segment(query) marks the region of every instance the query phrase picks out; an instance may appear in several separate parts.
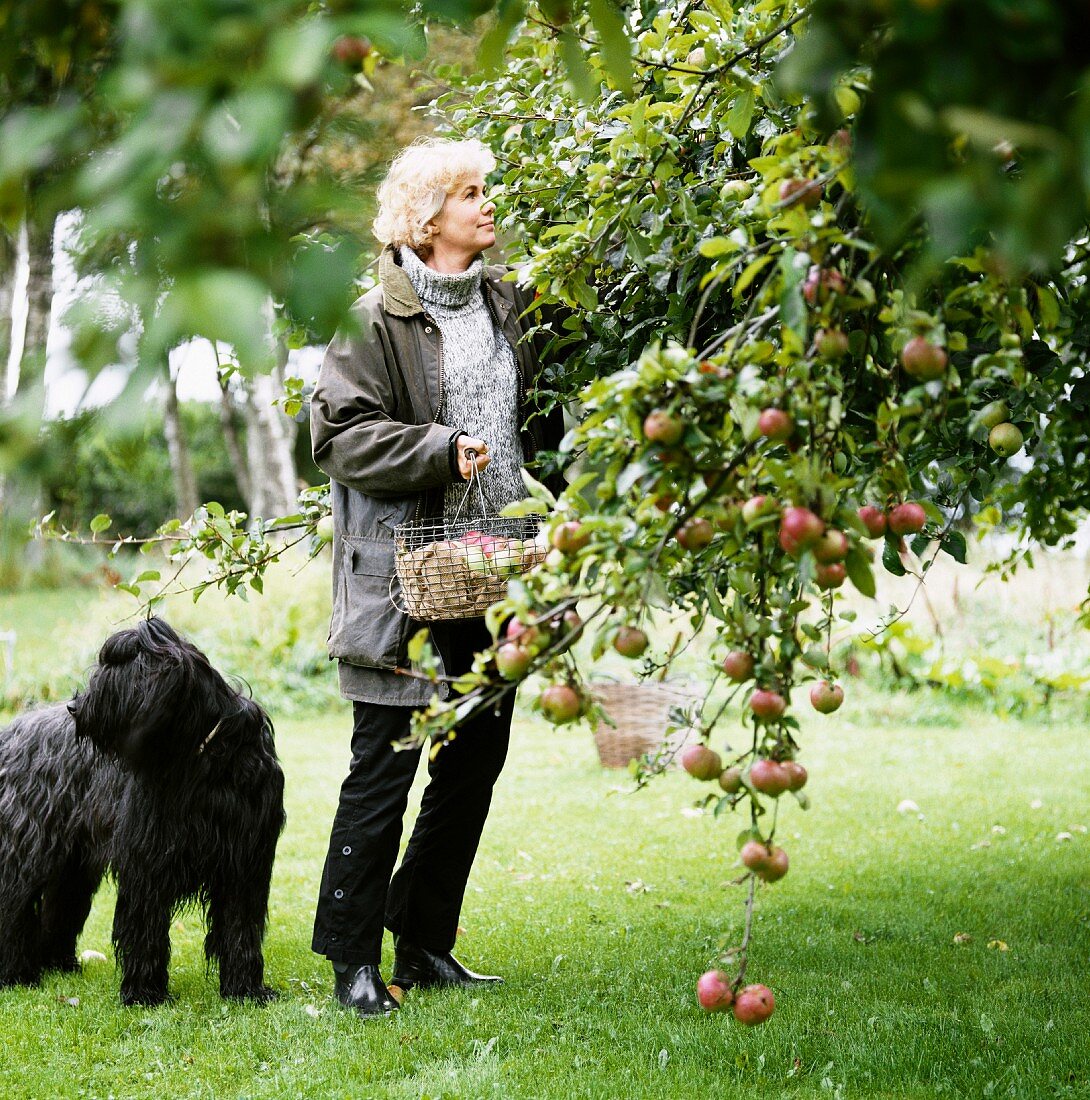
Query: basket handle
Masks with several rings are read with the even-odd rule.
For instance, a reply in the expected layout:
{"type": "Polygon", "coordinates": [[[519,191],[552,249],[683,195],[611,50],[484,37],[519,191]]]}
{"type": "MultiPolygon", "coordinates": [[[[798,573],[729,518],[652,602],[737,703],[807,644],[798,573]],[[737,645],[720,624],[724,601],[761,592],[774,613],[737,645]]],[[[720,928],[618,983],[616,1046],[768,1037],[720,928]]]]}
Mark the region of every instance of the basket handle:
{"type": "Polygon", "coordinates": [[[482,477],[476,466],[475,460],[478,456],[478,452],[472,449],[466,449],[466,456],[470,459],[471,471],[468,486],[451,520],[451,525],[457,524],[475,484],[477,488],[482,514],[486,514],[494,509],[483,488],[482,477]]]}
{"type": "Polygon", "coordinates": [[[394,594],[394,584],[397,579],[396,571],[391,576],[388,589],[388,595],[391,605],[400,613],[411,618],[411,615],[407,608],[404,608],[399,605],[394,594]]]}

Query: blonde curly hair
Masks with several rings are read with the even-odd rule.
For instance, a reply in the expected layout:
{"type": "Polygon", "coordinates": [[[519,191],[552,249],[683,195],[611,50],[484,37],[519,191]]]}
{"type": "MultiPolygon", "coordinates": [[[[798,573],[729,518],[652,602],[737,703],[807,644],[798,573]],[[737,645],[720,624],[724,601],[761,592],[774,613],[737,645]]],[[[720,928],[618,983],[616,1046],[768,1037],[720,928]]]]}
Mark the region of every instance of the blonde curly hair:
{"type": "Polygon", "coordinates": [[[429,223],[440,211],[448,195],[452,193],[466,180],[478,174],[486,175],[496,167],[496,160],[480,141],[428,137],[418,139],[401,151],[393,161],[386,176],[377,191],[378,213],[372,224],[373,234],[384,245],[407,245],[423,255],[431,250],[432,230],[429,223]]]}

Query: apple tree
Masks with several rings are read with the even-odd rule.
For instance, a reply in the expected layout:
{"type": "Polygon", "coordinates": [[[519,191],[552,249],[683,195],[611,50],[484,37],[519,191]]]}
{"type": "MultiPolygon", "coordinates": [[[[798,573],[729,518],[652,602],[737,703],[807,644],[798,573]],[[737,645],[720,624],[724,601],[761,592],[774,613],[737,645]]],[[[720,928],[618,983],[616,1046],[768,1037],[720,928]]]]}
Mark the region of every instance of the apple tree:
{"type": "Polygon", "coordinates": [[[536,704],[552,721],[568,721],[593,707],[570,644],[587,636],[593,656],[611,646],[653,672],[667,660],[642,630],[651,608],[686,616],[692,633],[713,633],[700,743],[684,751],[682,765],[708,787],[707,804],[744,815],[739,854],[749,879],[745,936],[724,962],[733,972],[701,978],[700,1001],[755,1024],[772,1012],[765,987],[744,987],[754,889],[787,873],[789,856],[777,842],[778,811],[785,798],[805,799],[798,707],[832,714],[845,698],[829,643],[844,584],[872,597],[877,568],[923,576],[939,552],[964,562],[967,540],[955,521],[973,515],[981,532],[999,523],[1050,544],[1066,538],[1087,506],[1086,423],[1085,200],[1051,211],[1051,234],[1033,240],[1014,216],[1050,199],[1052,178],[1026,118],[1006,118],[1004,96],[945,115],[937,133],[922,127],[920,145],[938,146],[914,177],[884,125],[909,89],[910,65],[881,38],[908,5],[818,4],[814,18],[797,2],[627,5],[633,50],[631,96],[604,65],[597,31],[577,16],[563,29],[539,10],[508,50],[504,71],[483,77],[444,72],[449,89],[437,101],[452,132],[484,139],[500,160],[494,196],[522,273],[554,316],[555,400],[577,401],[582,415],[561,448],[574,479],[557,499],[537,482],[519,511],[548,513],[553,549],[544,566],[511,585],[509,600],[491,610],[494,626],[514,615],[495,666],[485,654],[450,702],[437,700],[421,717],[421,731],[439,731],[533,670],[548,683],[536,704]],[[585,43],[594,92],[580,91],[561,62],[563,33],[585,43]],[[858,7],[879,10],[829,65],[822,44],[858,7]],[[727,731],[710,695],[725,685],[742,707],[742,728],[727,731]],[[977,180],[994,204],[962,220],[958,213],[977,180]],[[980,156],[984,136],[1008,140],[980,156]]]}

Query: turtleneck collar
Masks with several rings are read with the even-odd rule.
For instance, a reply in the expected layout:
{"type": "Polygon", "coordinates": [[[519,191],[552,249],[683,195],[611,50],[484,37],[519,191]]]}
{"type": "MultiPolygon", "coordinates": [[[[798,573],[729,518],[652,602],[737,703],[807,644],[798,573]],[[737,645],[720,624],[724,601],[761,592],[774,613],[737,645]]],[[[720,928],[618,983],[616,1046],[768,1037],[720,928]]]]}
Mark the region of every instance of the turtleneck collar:
{"type": "Polygon", "coordinates": [[[427,266],[412,249],[402,245],[399,250],[401,265],[422,303],[454,309],[466,306],[480,289],[483,275],[483,260],[479,255],[465,272],[451,274],[439,272],[427,266]]]}

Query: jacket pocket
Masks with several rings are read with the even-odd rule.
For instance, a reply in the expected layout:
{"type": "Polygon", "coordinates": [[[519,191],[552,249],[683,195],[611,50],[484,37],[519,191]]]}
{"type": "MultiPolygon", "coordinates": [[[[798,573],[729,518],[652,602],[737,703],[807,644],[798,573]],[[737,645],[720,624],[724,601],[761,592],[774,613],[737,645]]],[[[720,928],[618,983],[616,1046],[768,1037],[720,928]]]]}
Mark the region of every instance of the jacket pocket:
{"type": "Polygon", "coordinates": [[[398,666],[406,617],[393,603],[401,590],[394,576],[394,544],[392,539],[345,536],[342,545],[342,568],[338,584],[335,588],[329,639],[329,652],[331,657],[364,667],[393,668],[398,666]]]}

